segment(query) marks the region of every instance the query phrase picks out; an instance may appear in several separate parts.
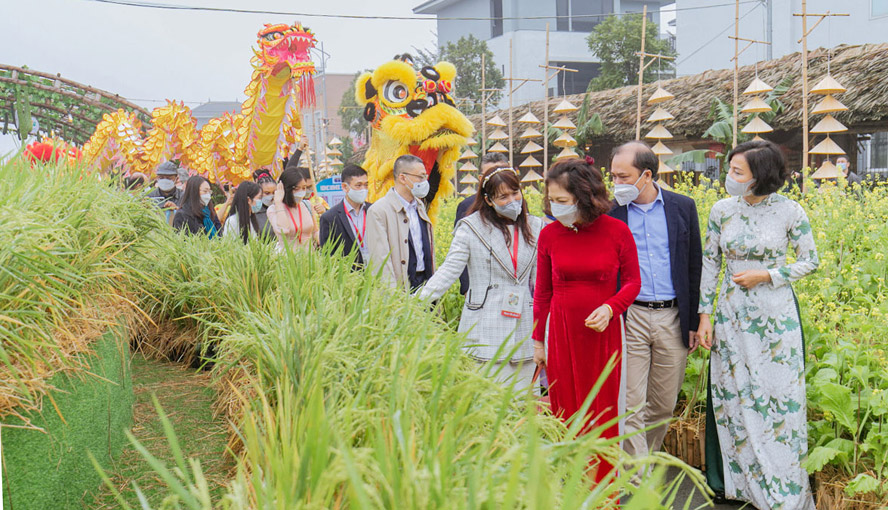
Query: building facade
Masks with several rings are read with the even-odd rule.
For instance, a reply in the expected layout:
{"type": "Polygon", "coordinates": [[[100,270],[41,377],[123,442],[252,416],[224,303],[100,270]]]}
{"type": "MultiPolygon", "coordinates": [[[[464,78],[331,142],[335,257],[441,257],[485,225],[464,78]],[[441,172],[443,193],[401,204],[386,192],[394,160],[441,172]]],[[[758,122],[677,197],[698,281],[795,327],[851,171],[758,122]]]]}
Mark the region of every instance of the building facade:
{"type": "MultiPolygon", "coordinates": [[[[546,25],[549,24],[549,64],[576,69],[578,73],[561,73],[548,84],[550,96],[585,92],[590,80],[598,75],[598,58],[589,50],[586,38],[595,26],[608,16],[617,13],[641,13],[646,3],[650,19],[659,22],[659,11],[662,6],[674,3],[674,0],[653,1],[623,0],[428,0],[412,10],[417,14],[432,14],[437,16],[438,48],[471,34],[479,39],[486,41],[505,77],[509,76],[509,46],[512,46],[512,77],[541,80],[527,83],[513,94],[513,103],[517,105],[546,97],[543,84],[546,44],[546,25]]],[[[504,96],[501,107],[507,106],[509,100],[504,96]]]]}
{"type": "MultiPolygon", "coordinates": [[[[677,74],[681,76],[695,74],[711,69],[725,69],[733,66],[734,42],[728,37],[734,35],[735,6],[730,2],[713,2],[709,0],[676,0],[677,57],[677,74]]],[[[771,45],[754,45],[740,55],[740,65],[750,65],[759,60],[776,59],[801,50],[802,23],[800,17],[792,15],[801,12],[801,0],[773,0],[741,1],[740,10],[739,37],[771,42],[771,45]]],[[[839,2],[832,0],[807,0],[808,13],[847,12],[849,17],[833,17],[824,21],[808,35],[808,49],[834,47],[843,44],[883,43],[888,39],[888,0],[854,0],[839,2]]],[[[808,27],[812,26],[819,18],[809,18],[808,27]]],[[[747,44],[741,41],[740,49],[747,44]]]]}

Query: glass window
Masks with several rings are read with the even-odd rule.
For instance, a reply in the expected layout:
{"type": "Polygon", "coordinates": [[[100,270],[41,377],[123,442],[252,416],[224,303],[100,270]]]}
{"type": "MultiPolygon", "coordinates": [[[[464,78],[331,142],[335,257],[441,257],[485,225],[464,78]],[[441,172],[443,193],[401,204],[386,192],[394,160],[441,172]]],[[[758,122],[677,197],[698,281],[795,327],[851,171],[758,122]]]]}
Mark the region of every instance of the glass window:
{"type": "Polygon", "coordinates": [[[557,90],[551,95],[554,96],[585,93],[591,80],[600,74],[600,64],[596,63],[576,62],[554,62],[550,65],[564,67],[577,70],[579,72],[562,72],[558,74],[558,79],[557,90]]]}
{"type": "Polygon", "coordinates": [[[871,16],[874,17],[884,16],[888,16],[888,0],[871,0],[871,16]]]}
{"type": "Polygon", "coordinates": [[[503,5],[502,0],[491,0],[491,38],[503,35],[503,5]]]}
{"type": "Polygon", "coordinates": [[[556,16],[558,16],[556,24],[556,31],[570,31],[570,0],[556,0],[556,16]]]}
{"type": "Polygon", "coordinates": [[[603,20],[605,15],[613,12],[613,0],[571,0],[571,31],[578,32],[591,32],[593,28],[603,20]]]}

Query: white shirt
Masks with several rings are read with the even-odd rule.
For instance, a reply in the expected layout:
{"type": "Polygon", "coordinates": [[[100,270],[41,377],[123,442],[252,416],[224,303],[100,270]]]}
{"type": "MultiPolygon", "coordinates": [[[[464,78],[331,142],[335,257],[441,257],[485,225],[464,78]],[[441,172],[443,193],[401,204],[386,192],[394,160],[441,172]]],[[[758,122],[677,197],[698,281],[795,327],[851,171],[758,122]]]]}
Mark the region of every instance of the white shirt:
{"type": "MultiPolygon", "coordinates": [[[[229,216],[225,221],[222,233],[223,237],[241,237],[241,231],[238,216],[236,213],[229,216]]],[[[249,224],[250,234],[251,239],[257,235],[251,223],[249,224]]]]}
{"type": "Polygon", "coordinates": [[[416,258],[416,266],[415,270],[417,273],[425,271],[424,252],[422,242],[422,222],[418,214],[418,202],[415,198],[412,202],[407,202],[399,193],[395,193],[404,205],[409,222],[409,226],[416,258]]]}
{"type": "Polygon", "coordinates": [[[362,258],[365,262],[369,260],[369,250],[365,247],[364,236],[364,226],[366,214],[364,210],[363,205],[357,209],[353,207],[348,199],[343,199],[344,205],[351,218],[350,225],[355,236],[362,258]]]}

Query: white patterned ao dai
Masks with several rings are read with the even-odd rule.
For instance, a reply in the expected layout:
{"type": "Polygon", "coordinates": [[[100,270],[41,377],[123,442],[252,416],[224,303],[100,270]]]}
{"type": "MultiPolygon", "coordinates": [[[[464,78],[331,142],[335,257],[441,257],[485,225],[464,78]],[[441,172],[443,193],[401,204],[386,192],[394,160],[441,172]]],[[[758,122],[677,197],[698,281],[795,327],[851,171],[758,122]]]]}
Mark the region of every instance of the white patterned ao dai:
{"type": "Polygon", "coordinates": [[[807,475],[801,464],[807,455],[806,400],[802,328],[790,283],[812,273],[819,264],[816,248],[807,216],[799,203],[773,193],[755,206],[737,197],[720,200],[711,209],[703,258],[700,312],[712,315],[722,258],[726,259],[726,271],[713,320],[715,338],[711,356],[711,382],[712,400],[725,475],[725,493],[728,498],[751,502],[759,509],[815,510],[807,475]],[[747,290],[734,283],[730,276],[742,270],[768,269],[772,281],[747,290]],[[792,244],[797,262],[787,263],[787,247],[792,244]]]}

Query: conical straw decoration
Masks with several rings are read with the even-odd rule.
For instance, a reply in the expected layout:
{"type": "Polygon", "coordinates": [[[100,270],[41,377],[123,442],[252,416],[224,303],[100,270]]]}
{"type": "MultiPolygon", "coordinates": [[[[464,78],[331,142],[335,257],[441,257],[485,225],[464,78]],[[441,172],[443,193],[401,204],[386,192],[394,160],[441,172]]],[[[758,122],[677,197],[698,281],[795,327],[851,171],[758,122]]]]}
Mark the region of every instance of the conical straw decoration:
{"type": "Polygon", "coordinates": [[[488,134],[488,139],[492,140],[496,140],[496,141],[508,139],[508,134],[501,129],[497,128],[494,132],[489,135],[488,134]]]}
{"type": "Polygon", "coordinates": [[[479,181],[475,176],[471,174],[467,174],[461,179],[459,180],[460,184],[477,184],[479,181]]]}
{"type": "Polygon", "coordinates": [[[533,138],[542,137],[542,133],[536,129],[532,127],[530,127],[521,134],[519,138],[524,139],[528,139],[533,138]]]}
{"type": "Polygon", "coordinates": [[[658,87],[654,94],[647,100],[648,104],[655,104],[674,99],[675,96],[664,89],[662,87],[658,87]]]}
{"type": "Polygon", "coordinates": [[[460,155],[459,160],[464,160],[473,159],[477,157],[477,156],[474,152],[469,149],[467,149],[460,155]]]}
{"type": "Polygon", "coordinates": [[[812,174],[811,178],[815,180],[819,180],[833,178],[838,178],[841,172],[833,163],[828,160],[826,160],[817,171],[812,174]]]}
{"type": "Polygon", "coordinates": [[[556,160],[571,158],[576,158],[580,156],[570,148],[565,148],[556,156],[556,160]]]}
{"type": "Polygon", "coordinates": [[[466,172],[473,171],[477,171],[478,167],[471,161],[468,161],[462,165],[459,169],[459,171],[466,172]]]}
{"type": "Polygon", "coordinates": [[[516,121],[519,123],[535,124],[540,123],[540,120],[530,112],[529,112],[516,121]]]}
{"type": "Polygon", "coordinates": [[[810,112],[815,115],[820,114],[831,113],[843,111],[847,111],[849,107],[847,107],[831,95],[826,95],[822,101],[810,112]]]}
{"type": "Polygon", "coordinates": [[[839,132],[843,132],[849,129],[830,115],[828,113],[824,118],[817,123],[810,131],[813,134],[822,134],[839,132]]]}
{"type": "Polygon", "coordinates": [[[575,124],[565,115],[560,117],[556,122],[552,124],[552,128],[553,127],[564,130],[572,129],[576,128],[575,124]]]}
{"type": "Polygon", "coordinates": [[[644,137],[651,139],[670,139],[674,137],[662,124],[658,124],[644,137]]]}
{"type": "Polygon", "coordinates": [[[651,148],[654,153],[659,156],[666,155],[672,155],[673,151],[670,149],[660,141],[659,141],[651,148]]]}
{"type": "Polygon", "coordinates": [[[561,114],[569,113],[578,110],[578,108],[564,98],[553,110],[553,112],[561,114]]]}
{"type": "Polygon", "coordinates": [[[831,75],[827,75],[810,90],[810,93],[820,94],[824,95],[841,93],[846,91],[846,88],[834,79],[831,75]]]}
{"type": "Polygon", "coordinates": [[[675,172],[675,170],[667,165],[662,161],[660,161],[659,164],[658,171],[658,175],[670,174],[675,172]]]}
{"type": "Polygon", "coordinates": [[[541,181],[543,177],[533,170],[530,170],[521,180],[522,183],[529,183],[541,181]]]}
{"type": "Polygon", "coordinates": [[[521,154],[527,154],[542,151],[543,147],[533,141],[529,141],[521,151],[521,154]]]}
{"type": "Polygon", "coordinates": [[[657,122],[666,121],[674,119],[673,115],[664,109],[659,106],[651,115],[647,120],[649,122],[657,122]]]}
{"type": "Polygon", "coordinates": [[[561,148],[570,147],[574,147],[577,145],[577,141],[573,137],[567,133],[564,133],[552,142],[554,146],[561,148]]]}
{"type": "Polygon", "coordinates": [[[528,156],[523,162],[518,165],[521,167],[541,167],[542,163],[533,156],[528,156]]]}
{"type": "Polygon", "coordinates": [[[498,152],[505,153],[509,152],[509,151],[504,145],[499,142],[498,142],[491,146],[488,150],[488,152],[498,152]]]}
{"type": "Polygon", "coordinates": [[[759,97],[755,97],[745,105],[741,108],[741,113],[760,113],[773,111],[770,105],[759,97]]]}
{"type": "Polygon", "coordinates": [[[507,125],[499,115],[495,115],[494,117],[487,121],[487,124],[493,126],[500,127],[504,127],[507,125]]]}
{"type": "Polygon", "coordinates": [[[772,132],[773,128],[760,118],[761,117],[756,116],[740,131],[746,133],[755,133],[753,134],[772,132]]]}
{"type": "Polygon", "coordinates": [[[461,196],[468,196],[475,195],[477,192],[476,188],[471,186],[466,186],[460,193],[461,196]]]}
{"type": "Polygon", "coordinates": [[[742,93],[742,95],[750,95],[766,93],[770,92],[774,89],[772,87],[757,77],[750,83],[750,84],[742,93]]]}
{"type": "Polygon", "coordinates": [[[827,137],[808,152],[812,154],[835,155],[843,155],[847,153],[827,135],[827,137]]]}

